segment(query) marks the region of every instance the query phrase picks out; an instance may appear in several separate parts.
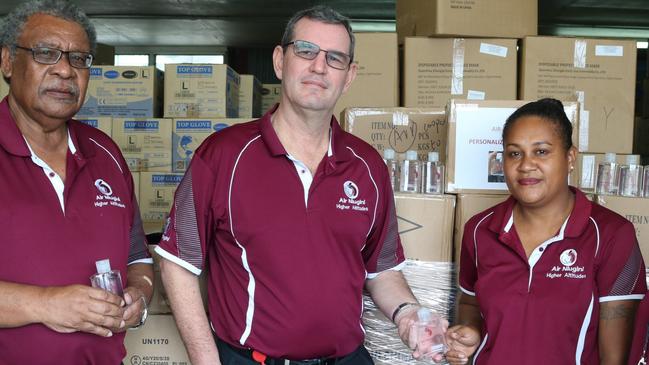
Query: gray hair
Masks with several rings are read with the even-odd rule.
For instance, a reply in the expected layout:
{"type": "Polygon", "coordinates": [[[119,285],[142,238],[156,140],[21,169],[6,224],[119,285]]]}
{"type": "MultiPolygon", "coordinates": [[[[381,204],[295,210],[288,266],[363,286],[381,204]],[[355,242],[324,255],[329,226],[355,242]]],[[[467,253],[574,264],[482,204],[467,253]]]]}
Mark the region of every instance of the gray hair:
{"type": "Polygon", "coordinates": [[[295,26],[298,21],[305,17],[312,20],[322,22],[328,24],[343,25],[346,29],[350,39],[350,45],[349,54],[352,61],[354,57],[355,37],[353,33],[349,19],[330,7],[325,5],[317,5],[317,6],[297,12],[288,22],[283,35],[281,44],[284,48],[289,42],[293,41],[295,26]]]}
{"type": "Polygon", "coordinates": [[[85,13],[77,5],[65,0],[31,0],[20,5],[7,15],[0,27],[0,44],[9,47],[12,59],[15,55],[18,39],[24,30],[24,27],[30,17],[36,14],[44,14],[49,15],[79,24],[85,31],[90,44],[90,52],[94,54],[96,49],[96,31],[85,13]]]}

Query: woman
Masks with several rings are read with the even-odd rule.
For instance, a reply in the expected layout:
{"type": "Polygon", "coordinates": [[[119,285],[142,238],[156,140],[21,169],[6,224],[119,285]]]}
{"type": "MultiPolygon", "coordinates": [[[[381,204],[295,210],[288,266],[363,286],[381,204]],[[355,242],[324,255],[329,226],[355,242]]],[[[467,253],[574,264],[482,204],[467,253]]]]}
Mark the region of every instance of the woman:
{"type": "Polygon", "coordinates": [[[565,114],[561,102],[553,99],[544,99],[524,105],[507,119],[503,130],[504,164],[505,178],[511,198],[471,218],[465,226],[462,246],[460,276],[459,325],[452,327],[447,333],[450,349],[447,358],[451,364],[465,364],[474,353],[474,364],[626,364],[631,337],[635,309],[646,290],[644,266],[632,224],[619,215],[603,207],[591,203],[582,192],[568,185],[568,176],[576,161],[577,152],[571,141],[572,126],[565,114]]]}
{"type": "Polygon", "coordinates": [[[649,363],[649,297],[645,296],[638,308],[635,322],[635,326],[632,346],[630,352],[628,365],[640,365],[649,363]]]}

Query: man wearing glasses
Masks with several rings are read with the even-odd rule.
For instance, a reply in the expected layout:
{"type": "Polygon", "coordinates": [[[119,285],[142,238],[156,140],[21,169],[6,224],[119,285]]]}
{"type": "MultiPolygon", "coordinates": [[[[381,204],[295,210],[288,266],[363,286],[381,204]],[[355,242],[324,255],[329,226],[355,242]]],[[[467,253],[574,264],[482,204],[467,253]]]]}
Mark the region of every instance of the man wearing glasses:
{"type": "Polygon", "coordinates": [[[152,262],[147,250],[130,173],[118,147],[102,132],[71,119],[83,104],[96,41],[95,32],[84,13],[74,5],[62,0],[24,2],[5,18],[0,34],[2,74],[10,86],[9,94],[0,104],[0,262],[0,362],[4,364],[119,364],[125,355],[123,341],[125,329],[141,324],[152,293],[152,262]],[[95,262],[109,258],[111,268],[120,272],[124,284],[123,297],[91,286],[89,278],[96,272],[95,262]]]}
{"type": "Polygon", "coordinates": [[[318,6],[298,13],[289,21],[281,45],[274,49],[273,63],[276,74],[282,81],[282,101],[258,120],[228,128],[209,137],[197,151],[175,197],[175,204],[157,252],[164,258],[161,265],[164,282],[179,329],[193,364],[338,364],[358,365],[374,363],[363,345],[362,290],[366,288],[382,311],[396,323],[402,339],[406,339],[419,307],[400,271],[405,259],[398,234],[394,202],[386,167],[378,153],[368,144],[342,130],[332,114],[336,101],[350,86],[358,68],[353,62],[354,39],[348,19],[327,7],[318,6]],[[197,277],[204,270],[208,271],[209,321],[202,307],[197,277]]]}

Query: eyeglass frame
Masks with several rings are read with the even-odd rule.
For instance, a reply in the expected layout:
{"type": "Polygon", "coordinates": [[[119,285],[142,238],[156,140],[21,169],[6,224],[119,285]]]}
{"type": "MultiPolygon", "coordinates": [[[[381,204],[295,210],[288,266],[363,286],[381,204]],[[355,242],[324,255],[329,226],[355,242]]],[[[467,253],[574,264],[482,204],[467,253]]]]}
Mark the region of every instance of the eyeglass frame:
{"type": "Polygon", "coordinates": [[[91,68],[94,60],[94,56],[91,52],[75,51],[65,51],[57,48],[42,46],[44,47],[32,47],[34,48],[24,47],[16,44],[14,47],[20,49],[31,52],[34,61],[40,64],[50,65],[54,65],[61,61],[63,54],[65,54],[71,67],[78,69],[87,69],[91,68]],[[49,63],[40,61],[36,59],[36,50],[40,50],[42,49],[46,49],[59,52],[59,54],[55,62],[49,63]],[[70,60],[69,55],[74,53],[79,54],[86,55],[90,57],[90,64],[85,67],[79,67],[74,65],[70,60]]]}
{"type": "Polygon", "coordinates": [[[300,58],[308,60],[314,60],[320,52],[325,52],[325,61],[328,66],[338,70],[344,70],[348,69],[353,62],[352,56],[346,53],[338,51],[332,50],[327,50],[323,49],[318,45],[312,42],[303,40],[294,40],[283,45],[282,48],[286,49],[285,48],[293,44],[294,54],[300,58]],[[315,46],[319,52],[315,52],[315,56],[310,59],[303,56],[297,53],[295,45],[296,42],[303,42],[315,46]],[[338,68],[330,64],[327,55],[330,53],[342,55],[349,58],[349,62],[347,64],[344,68],[338,68]]]}

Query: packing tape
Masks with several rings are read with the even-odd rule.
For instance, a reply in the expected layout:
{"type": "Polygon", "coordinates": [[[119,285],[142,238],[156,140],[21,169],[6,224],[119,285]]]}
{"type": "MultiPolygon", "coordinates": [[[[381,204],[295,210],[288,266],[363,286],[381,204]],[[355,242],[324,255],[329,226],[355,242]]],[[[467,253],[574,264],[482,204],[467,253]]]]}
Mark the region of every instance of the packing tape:
{"type": "Polygon", "coordinates": [[[408,126],[409,124],[409,116],[407,113],[400,111],[395,111],[393,114],[393,126],[408,126]]]}
{"type": "Polygon", "coordinates": [[[453,41],[453,53],[452,66],[451,89],[451,95],[463,95],[463,76],[464,66],[465,40],[462,38],[455,38],[453,41]]]}
{"type": "Polygon", "coordinates": [[[574,46],[574,68],[585,68],[586,66],[587,41],[583,40],[577,39],[574,46]]]}
{"type": "Polygon", "coordinates": [[[579,186],[583,189],[595,189],[595,155],[582,155],[582,165],[581,176],[579,186]]]}

